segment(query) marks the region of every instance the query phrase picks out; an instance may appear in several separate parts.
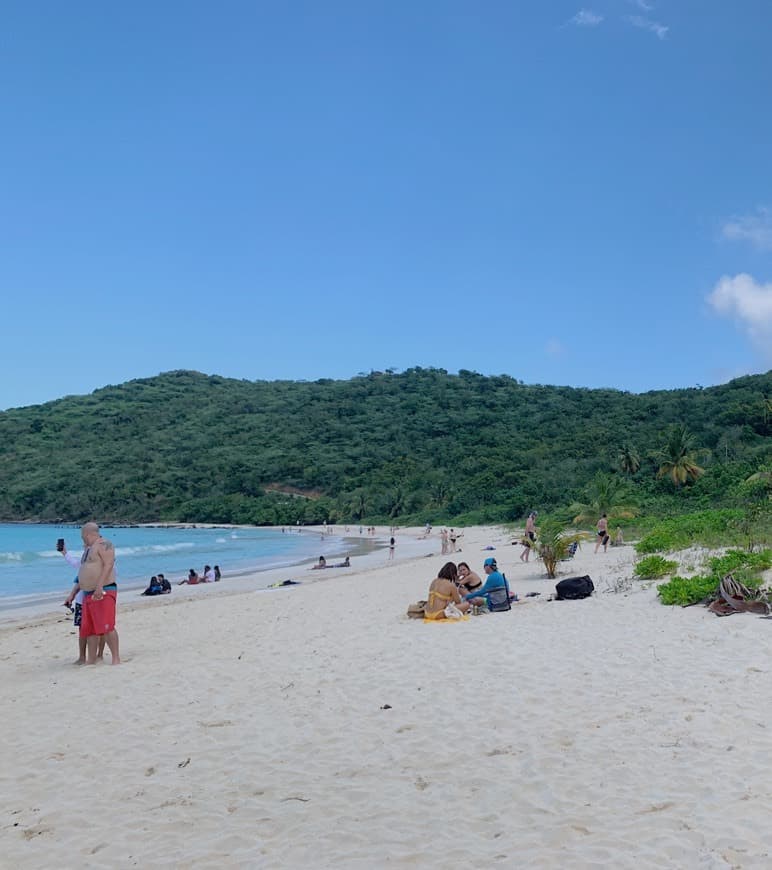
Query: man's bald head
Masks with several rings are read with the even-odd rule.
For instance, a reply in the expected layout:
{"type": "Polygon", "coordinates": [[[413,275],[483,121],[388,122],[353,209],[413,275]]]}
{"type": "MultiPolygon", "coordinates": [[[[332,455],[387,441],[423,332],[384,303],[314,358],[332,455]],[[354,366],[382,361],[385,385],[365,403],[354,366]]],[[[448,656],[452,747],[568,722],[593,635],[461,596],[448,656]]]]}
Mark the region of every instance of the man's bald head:
{"type": "Polygon", "coordinates": [[[88,545],[92,544],[96,540],[100,537],[100,530],[98,524],[94,522],[88,522],[82,526],[81,533],[82,540],[88,545]]]}

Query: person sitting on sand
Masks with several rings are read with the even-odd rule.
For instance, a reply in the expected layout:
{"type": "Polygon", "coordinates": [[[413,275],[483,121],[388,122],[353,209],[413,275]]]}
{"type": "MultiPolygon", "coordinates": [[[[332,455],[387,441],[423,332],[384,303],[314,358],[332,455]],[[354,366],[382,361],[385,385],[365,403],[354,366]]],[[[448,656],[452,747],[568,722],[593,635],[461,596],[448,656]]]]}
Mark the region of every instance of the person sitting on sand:
{"type": "Polygon", "coordinates": [[[211,582],[215,582],[215,575],[210,565],[205,565],[204,571],[200,582],[206,583],[211,582]]]}
{"type": "Polygon", "coordinates": [[[498,571],[496,559],[492,557],[487,557],[484,562],[484,570],[487,576],[485,583],[481,588],[473,592],[469,593],[464,597],[466,601],[477,606],[489,606],[489,595],[494,589],[506,588],[509,596],[509,590],[507,582],[503,575],[498,571]]]}
{"type": "Polygon", "coordinates": [[[463,599],[457,585],[458,575],[455,563],[448,562],[440,570],[437,577],[430,584],[427,602],[424,609],[424,618],[437,620],[446,618],[445,609],[449,603],[453,603],[462,613],[467,612],[470,606],[468,602],[463,599]]]}
{"type": "Polygon", "coordinates": [[[480,588],[483,584],[481,579],[477,573],[471,570],[466,562],[459,562],[457,571],[459,587],[462,594],[466,594],[480,588]]]}
{"type": "Polygon", "coordinates": [[[327,567],[326,560],[324,556],[320,556],[317,564],[313,565],[311,569],[323,569],[327,567]]]}
{"type": "Polygon", "coordinates": [[[187,578],[179,582],[178,585],[182,585],[186,584],[191,585],[196,585],[200,582],[199,577],[193,568],[189,569],[189,574],[187,578]]]}
{"type": "Polygon", "coordinates": [[[346,567],[350,567],[350,560],[349,556],[346,556],[343,562],[337,563],[331,566],[332,567],[339,568],[346,567]]]}
{"type": "Polygon", "coordinates": [[[221,571],[219,566],[215,564],[214,569],[214,578],[215,582],[219,582],[221,579],[221,571]]]}
{"type": "Polygon", "coordinates": [[[164,574],[158,573],[158,580],[161,586],[161,594],[166,594],[171,593],[172,590],[170,582],[166,579],[164,574]]]}
{"type": "Polygon", "coordinates": [[[162,594],[162,584],[157,576],[153,576],[152,575],[149,586],[140,594],[144,596],[153,596],[162,594]]]}

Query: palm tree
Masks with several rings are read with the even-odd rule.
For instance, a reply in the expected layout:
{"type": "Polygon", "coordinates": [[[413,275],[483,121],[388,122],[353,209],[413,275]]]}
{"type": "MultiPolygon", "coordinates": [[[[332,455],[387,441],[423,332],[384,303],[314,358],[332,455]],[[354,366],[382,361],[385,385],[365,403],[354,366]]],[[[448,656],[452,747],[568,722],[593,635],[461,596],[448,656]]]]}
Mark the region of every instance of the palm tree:
{"type": "Polygon", "coordinates": [[[576,514],[573,521],[577,523],[594,521],[604,513],[610,516],[614,514],[615,518],[628,518],[635,515],[635,509],[627,503],[628,495],[628,488],[625,482],[616,476],[598,472],[586,489],[587,502],[575,504],[571,508],[576,514]]]}
{"type": "Polygon", "coordinates": [[[640,457],[635,447],[628,443],[621,447],[617,457],[620,469],[625,473],[629,475],[635,474],[640,468],[640,457]]]}
{"type": "Polygon", "coordinates": [[[694,437],[684,424],[674,424],[668,431],[665,443],[658,453],[658,457],[661,464],[657,474],[659,478],[669,476],[677,488],[688,481],[695,481],[704,473],[704,469],[698,465],[694,437]]]}
{"type": "Polygon", "coordinates": [[[556,575],[557,563],[568,556],[569,548],[572,543],[577,543],[586,538],[586,534],[581,532],[572,532],[561,525],[562,524],[548,520],[543,522],[539,529],[539,536],[536,546],[539,557],[544,563],[548,578],[553,580],[556,575]]]}

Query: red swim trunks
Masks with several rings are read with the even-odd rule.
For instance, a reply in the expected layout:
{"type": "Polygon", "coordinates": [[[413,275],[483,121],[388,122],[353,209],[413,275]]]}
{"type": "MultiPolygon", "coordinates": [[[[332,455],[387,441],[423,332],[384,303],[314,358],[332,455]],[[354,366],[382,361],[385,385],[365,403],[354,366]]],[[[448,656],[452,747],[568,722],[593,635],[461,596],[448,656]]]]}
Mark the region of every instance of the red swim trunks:
{"type": "Polygon", "coordinates": [[[93,595],[85,595],[83,603],[80,630],[80,637],[86,637],[105,634],[114,630],[115,626],[117,595],[116,591],[106,590],[101,600],[95,600],[93,595]]]}

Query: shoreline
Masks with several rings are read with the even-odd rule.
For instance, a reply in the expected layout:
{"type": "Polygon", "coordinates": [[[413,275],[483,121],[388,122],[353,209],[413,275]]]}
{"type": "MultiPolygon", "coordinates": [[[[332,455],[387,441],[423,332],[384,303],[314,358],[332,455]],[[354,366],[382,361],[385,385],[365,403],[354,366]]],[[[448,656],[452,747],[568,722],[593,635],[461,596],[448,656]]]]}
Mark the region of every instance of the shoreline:
{"type": "Polygon", "coordinates": [[[772,701],[765,690],[772,657],[772,621],[745,614],[719,619],[702,607],[663,607],[653,584],[631,581],[635,552],[630,545],[595,554],[587,543],[557,577],[591,574],[597,593],[582,601],[547,601],[557,581],[546,580],[541,561],[519,562],[520,549],[501,528],[466,528],[461,552],[441,556],[439,536],[398,532],[394,562],[381,549],[350,568],[294,571],[302,587],[257,590],[232,586],[213,596],[205,585],[166,597],[118,603],[122,666],[72,667],[76,641],[71,622],[60,616],[0,627],[0,677],[8,697],[0,796],[5,860],[17,867],[64,866],[296,867],[415,868],[612,866],[616,868],[768,866],[770,849],[765,832],[770,793],[766,768],[772,701]],[[510,612],[428,624],[405,616],[408,604],[424,597],[443,562],[465,560],[476,570],[493,554],[521,599],[510,612]],[[111,787],[84,826],[82,809],[93,796],[95,767],[109,777],[111,787]],[[448,832],[448,807],[464,807],[464,820],[448,832]],[[132,823],[115,825],[129,802],[132,823]],[[83,721],[101,722],[83,739],[83,721]]]}
{"type": "MultiPolygon", "coordinates": [[[[377,563],[377,554],[387,549],[390,534],[376,529],[376,534],[372,536],[355,537],[345,533],[329,535],[350,546],[340,548],[357,562],[349,568],[329,568],[306,575],[317,559],[305,557],[296,562],[269,568],[245,568],[227,572],[218,584],[202,583],[190,587],[172,582],[173,593],[164,596],[142,597],[139,593],[146,588],[149,577],[139,582],[133,579],[123,582],[119,578],[119,613],[126,607],[156,600],[161,597],[168,603],[178,600],[190,600],[206,591],[212,596],[228,592],[235,594],[259,591],[285,579],[297,579],[306,583],[322,580],[321,573],[328,579],[341,573],[352,573],[356,570],[367,570],[377,563]]],[[[60,591],[40,594],[34,601],[17,601],[18,596],[6,596],[13,600],[7,603],[0,597],[0,629],[7,624],[21,625],[27,620],[37,621],[46,616],[58,622],[63,617],[72,618],[62,607],[61,603],[71,587],[65,583],[60,591]]],[[[246,525],[208,526],[204,524],[187,524],[185,528],[246,529],[262,528],[246,525]]],[[[323,535],[324,526],[301,526],[309,534],[323,535]]],[[[406,538],[413,539],[417,529],[403,529],[406,538]]],[[[439,547],[439,535],[435,540],[439,547]]],[[[162,527],[155,524],[147,527],[162,527]]],[[[106,525],[99,528],[112,528],[106,525]]],[[[183,528],[175,525],[170,528],[183,528]]]]}

